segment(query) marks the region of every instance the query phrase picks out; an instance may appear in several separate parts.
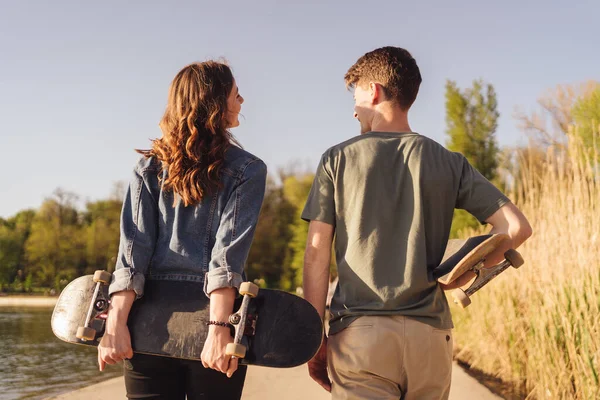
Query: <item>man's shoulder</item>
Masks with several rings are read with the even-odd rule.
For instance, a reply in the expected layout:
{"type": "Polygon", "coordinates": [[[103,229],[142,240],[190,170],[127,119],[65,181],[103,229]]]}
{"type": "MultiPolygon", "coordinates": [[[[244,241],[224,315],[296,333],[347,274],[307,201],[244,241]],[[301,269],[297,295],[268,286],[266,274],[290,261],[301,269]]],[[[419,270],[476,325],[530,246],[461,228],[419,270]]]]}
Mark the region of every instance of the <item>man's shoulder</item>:
{"type": "Polygon", "coordinates": [[[411,147],[418,150],[423,154],[443,161],[450,164],[462,166],[465,160],[466,160],[463,154],[449,149],[437,141],[429,137],[423,135],[419,135],[414,138],[411,147]]]}
{"type": "Polygon", "coordinates": [[[359,135],[346,140],[330,147],[323,153],[323,157],[333,155],[342,151],[348,147],[353,145],[356,143],[361,141],[365,139],[363,135],[359,135]]]}
{"type": "MultiPolygon", "coordinates": [[[[369,142],[385,140],[394,137],[393,133],[389,134],[377,132],[373,132],[356,136],[328,148],[322,155],[322,160],[333,158],[341,153],[360,150],[363,145],[367,145],[369,142]]],[[[396,138],[404,142],[411,148],[428,149],[433,151],[443,153],[453,158],[461,155],[451,151],[433,139],[416,132],[409,132],[411,133],[398,134],[396,138]]],[[[389,145],[395,145],[391,143],[389,145]]]]}
{"type": "Polygon", "coordinates": [[[373,135],[369,134],[361,134],[334,145],[328,148],[322,155],[322,160],[325,161],[334,158],[338,155],[347,152],[360,150],[361,147],[366,143],[375,140],[379,140],[379,138],[373,135]]]}

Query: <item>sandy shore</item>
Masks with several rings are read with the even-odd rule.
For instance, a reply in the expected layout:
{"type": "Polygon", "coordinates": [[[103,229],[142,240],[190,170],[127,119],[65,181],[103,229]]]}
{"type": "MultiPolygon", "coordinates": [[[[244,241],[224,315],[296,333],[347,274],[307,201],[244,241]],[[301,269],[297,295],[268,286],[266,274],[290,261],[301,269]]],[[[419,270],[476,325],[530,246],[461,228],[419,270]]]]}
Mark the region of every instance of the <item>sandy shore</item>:
{"type": "MultiPolygon", "coordinates": [[[[306,365],[290,369],[276,369],[256,367],[249,368],[242,400],[303,400],[307,399],[316,400],[330,400],[330,395],[308,377],[306,365]]],[[[464,372],[458,365],[454,363],[450,400],[474,399],[483,400],[497,400],[501,398],[493,394],[486,388],[464,372]]],[[[125,399],[125,394],[123,378],[119,377],[72,392],[51,398],[57,400],[70,400],[81,399],[90,400],[125,399]]]]}
{"type": "Polygon", "coordinates": [[[53,307],[56,303],[57,297],[31,296],[0,296],[0,306],[23,307],[53,307]]]}

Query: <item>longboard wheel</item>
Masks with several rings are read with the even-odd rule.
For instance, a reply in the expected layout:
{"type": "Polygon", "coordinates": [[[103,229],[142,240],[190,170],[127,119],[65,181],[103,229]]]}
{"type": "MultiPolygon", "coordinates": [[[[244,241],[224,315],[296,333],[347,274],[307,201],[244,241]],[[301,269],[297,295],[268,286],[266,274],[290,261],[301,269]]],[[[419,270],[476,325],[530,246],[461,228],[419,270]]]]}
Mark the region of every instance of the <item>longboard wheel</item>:
{"type": "Polygon", "coordinates": [[[472,303],[468,295],[461,289],[457,289],[452,292],[452,296],[454,300],[454,302],[464,308],[465,308],[472,303]]]}
{"type": "Polygon", "coordinates": [[[88,327],[80,327],[77,329],[76,336],[77,338],[83,340],[91,341],[95,339],[96,334],[96,330],[92,328],[88,327]]]}
{"type": "Polygon", "coordinates": [[[109,272],[102,270],[96,270],[93,277],[93,282],[99,282],[103,284],[109,284],[111,280],[111,275],[109,272]]]}
{"type": "Polygon", "coordinates": [[[505,259],[516,269],[520,267],[524,264],[524,260],[518,251],[517,251],[513,249],[508,249],[504,254],[505,259]]]}
{"type": "Polygon", "coordinates": [[[257,296],[259,289],[259,287],[255,284],[251,282],[243,282],[240,286],[239,293],[242,295],[248,295],[253,298],[257,296]]]}
{"type": "Polygon", "coordinates": [[[226,347],[226,354],[229,356],[234,356],[238,358],[244,358],[246,353],[246,348],[244,345],[240,344],[233,343],[229,343],[226,347]]]}

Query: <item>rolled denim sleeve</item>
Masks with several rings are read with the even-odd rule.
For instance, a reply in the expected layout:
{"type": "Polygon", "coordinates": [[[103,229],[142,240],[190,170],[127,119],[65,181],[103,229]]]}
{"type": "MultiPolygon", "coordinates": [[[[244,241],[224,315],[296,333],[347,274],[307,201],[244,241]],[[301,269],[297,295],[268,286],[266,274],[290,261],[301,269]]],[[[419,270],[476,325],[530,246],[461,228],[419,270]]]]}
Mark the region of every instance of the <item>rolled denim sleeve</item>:
{"type": "Polygon", "coordinates": [[[255,160],[247,165],[238,184],[228,200],[224,209],[217,232],[215,244],[212,250],[209,270],[205,277],[204,290],[207,296],[216,289],[231,287],[239,288],[243,280],[243,271],[253,239],[257,222],[264,197],[267,171],[266,165],[260,160],[255,160]]]}
{"type": "Polygon", "coordinates": [[[120,242],[116,265],[109,288],[109,295],[123,290],[135,290],[137,300],[143,296],[144,291],[145,277],[154,252],[157,237],[158,213],[157,200],[152,194],[148,181],[145,177],[147,171],[138,167],[134,171],[134,176],[130,182],[122,208],[120,226],[120,242]]]}

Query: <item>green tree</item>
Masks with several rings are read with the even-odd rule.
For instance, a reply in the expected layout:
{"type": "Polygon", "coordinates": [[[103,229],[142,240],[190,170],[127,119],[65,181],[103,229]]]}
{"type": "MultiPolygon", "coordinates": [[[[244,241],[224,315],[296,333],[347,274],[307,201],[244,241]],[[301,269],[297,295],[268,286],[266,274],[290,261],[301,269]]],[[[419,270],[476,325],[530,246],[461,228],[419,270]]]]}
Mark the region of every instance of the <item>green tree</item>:
{"type": "Polygon", "coordinates": [[[293,235],[289,229],[295,214],[294,206],[283,196],[283,188],[275,182],[274,177],[268,176],[265,196],[259,217],[252,246],[247,261],[246,270],[249,280],[258,280],[264,287],[281,288],[286,285],[282,283],[286,276],[286,264],[288,245],[293,235]]]}
{"type": "Polygon", "coordinates": [[[288,256],[286,261],[287,269],[287,274],[285,282],[285,289],[292,290],[302,286],[302,275],[304,260],[304,256],[308,231],[308,223],[301,219],[301,215],[315,175],[310,174],[306,174],[302,176],[290,176],[285,179],[283,183],[283,192],[285,197],[294,208],[293,219],[289,227],[292,237],[288,245],[288,256]]]}
{"type": "Polygon", "coordinates": [[[85,268],[85,240],[78,212],[75,208],[75,202],[77,198],[74,194],[58,189],[54,192],[53,198],[47,199],[42,205],[32,221],[31,230],[25,246],[27,265],[27,274],[31,273],[34,278],[34,284],[48,287],[53,286],[62,280],[70,280],[81,274],[85,268]]]}
{"type": "Polygon", "coordinates": [[[13,282],[17,276],[20,254],[19,237],[16,231],[12,229],[6,224],[0,224],[0,288],[3,289],[9,284],[13,282]]]}
{"type": "MultiPolygon", "coordinates": [[[[474,80],[472,88],[460,89],[455,82],[448,80],[446,84],[446,117],[448,141],[447,146],[449,150],[458,152],[464,155],[471,164],[489,180],[498,184],[497,176],[499,149],[495,136],[499,114],[497,110],[497,100],[495,90],[491,84],[485,84],[480,80],[474,80]]],[[[479,224],[474,217],[462,210],[456,210],[453,222],[451,236],[456,237],[459,231],[465,228],[475,227],[479,224]]]]}
{"type": "Polygon", "coordinates": [[[15,281],[19,276],[19,270],[23,271],[24,261],[24,245],[29,235],[32,220],[35,213],[31,210],[26,210],[20,212],[15,216],[7,220],[0,220],[0,290],[4,290],[7,286],[15,281]]]}
{"type": "Polygon", "coordinates": [[[120,234],[120,217],[122,206],[122,200],[112,199],[88,203],[86,206],[87,209],[84,215],[86,238],[86,273],[92,273],[97,269],[104,269],[112,272],[114,269],[118,250],[120,234]]]}
{"type": "Polygon", "coordinates": [[[490,181],[494,180],[497,174],[499,148],[495,136],[499,114],[497,110],[497,102],[495,90],[491,84],[484,85],[483,81],[475,80],[472,88],[461,91],[453,81],[448,81],[446,85],[446,112],[447,132],[449,139],[447,145],[448,149],[462,153],[474,167],[478,170],[490,181]]]}
{"type": "Polygon", "coordinates": [[[587,156],[591,158],[595,158],[597,163],[600,156],[600,139],[599,135],[600,131],[600,83],[596,89],[580,97],[575,103],[572,110],[572,114],[574,126],[574,134],[582,139],[583,148],[587,150],[587,156]]]}
{"type": "Polygon", "coordinates": [[[35,215],[35,210],[30,209],[28,210],[24,210],[19,212],[13,217],[6,222],[16,230],[25,236],[27,236],[30,230],[32,221],[35,215]]]}

